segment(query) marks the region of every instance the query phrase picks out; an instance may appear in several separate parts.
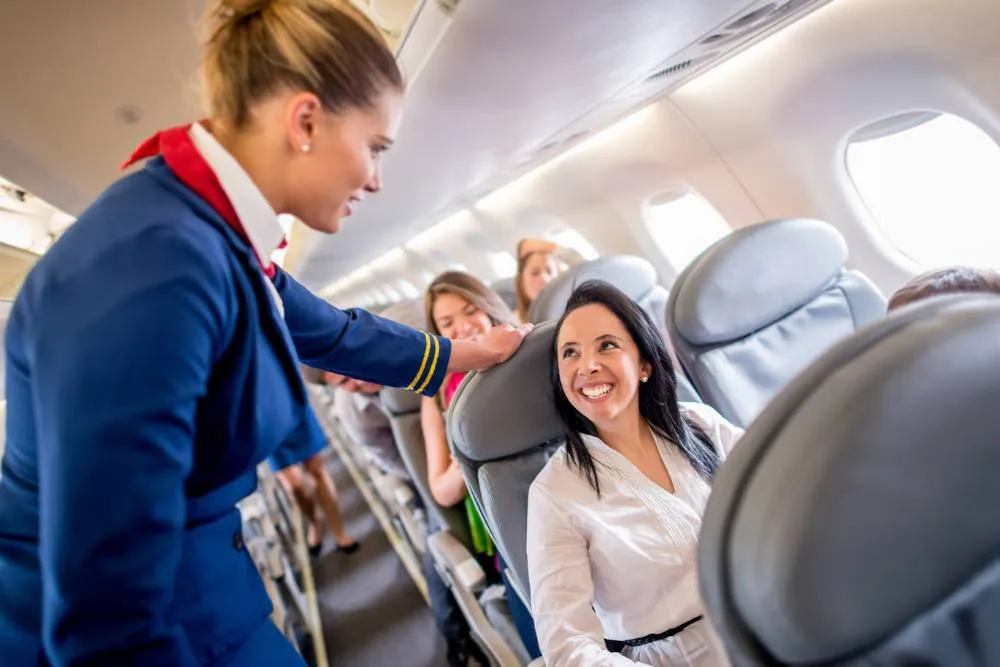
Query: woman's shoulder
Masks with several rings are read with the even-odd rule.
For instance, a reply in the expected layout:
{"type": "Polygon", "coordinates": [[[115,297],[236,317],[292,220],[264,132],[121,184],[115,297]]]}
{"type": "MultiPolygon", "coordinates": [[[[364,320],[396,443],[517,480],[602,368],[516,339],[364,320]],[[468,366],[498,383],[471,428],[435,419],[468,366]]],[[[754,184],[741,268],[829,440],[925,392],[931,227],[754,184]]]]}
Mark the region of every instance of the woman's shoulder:
{"type": "Polygon", "coordinates": [[[704,403],[690,402],[679,402],[678,404],[681,414],[696,422],[704,428],[711,428],[717,423],[726,421],[714,408],[704,403]]]}
{"type": "Polygon", "coordinates": [[[693,403],[679,403],[680,413],[699,426],[712,440],[718,448],[722,456],[726,456],[743,434],[744,430],[730,422],[708,404],[693,403]]]}
{"type": "Polygon", "coordinates": [[[561,502],[570,502],[586,498],[589,502],[594,493],[585,475],[580,469],[570,458],[565,443],[554,451],[552,455],[530,485],[529,496],[543,493],[561,502]]]}
{"type": "Polygon", "coordinates": [[[532,482],[529,488],[529,494],[549,491],[562,485],[569,471],[568,458],[565,443],[554,451],[532,482]]]}

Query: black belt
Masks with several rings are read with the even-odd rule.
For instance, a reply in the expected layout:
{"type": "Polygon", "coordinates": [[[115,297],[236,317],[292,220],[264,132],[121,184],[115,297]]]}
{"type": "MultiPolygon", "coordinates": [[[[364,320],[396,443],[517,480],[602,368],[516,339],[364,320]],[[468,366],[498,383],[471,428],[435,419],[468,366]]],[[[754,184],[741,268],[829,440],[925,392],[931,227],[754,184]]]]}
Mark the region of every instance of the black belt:
{"type": "Polygon", "coordinates": [[[702,620],[703,616],[700,615],[684,623],[660,633],[647,635],[639,638],[626,640],[613,640],[605,638],[605,643],[608,650],[615,653],[620,653],[626,646],[635,647],[644,645],[669,638],[677,634],[698,621],[702,620]]]}

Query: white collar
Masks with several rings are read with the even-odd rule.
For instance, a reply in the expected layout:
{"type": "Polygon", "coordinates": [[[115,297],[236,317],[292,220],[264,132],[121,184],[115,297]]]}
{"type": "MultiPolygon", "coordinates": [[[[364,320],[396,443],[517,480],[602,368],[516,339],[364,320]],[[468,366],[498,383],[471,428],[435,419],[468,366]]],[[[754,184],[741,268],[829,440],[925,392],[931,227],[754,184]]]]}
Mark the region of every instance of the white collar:
{"type": "Polygon", "coordinates": [[[197,149],[216,175],[222,188],[232,204],[253,249],[263,266],[271,265],[271,257],[284,238],[284,231],[279,223],[277,214],[247,173],[236,160],[204,126],[197,122],[192,124],[190,136],[197,149]]]}

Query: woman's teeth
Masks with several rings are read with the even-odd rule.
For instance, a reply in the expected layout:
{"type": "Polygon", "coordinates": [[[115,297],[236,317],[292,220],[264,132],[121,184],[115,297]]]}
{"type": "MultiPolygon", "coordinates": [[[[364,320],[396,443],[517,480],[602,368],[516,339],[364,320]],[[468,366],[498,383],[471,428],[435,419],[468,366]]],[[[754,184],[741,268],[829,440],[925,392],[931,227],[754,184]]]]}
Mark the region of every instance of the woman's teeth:
{"type": "Polygon", "coordinates": [[[581,391],[586,397],[593,399],[602,397],[608,393],[612,388],[610,384],[582,388],[581,391]]]}

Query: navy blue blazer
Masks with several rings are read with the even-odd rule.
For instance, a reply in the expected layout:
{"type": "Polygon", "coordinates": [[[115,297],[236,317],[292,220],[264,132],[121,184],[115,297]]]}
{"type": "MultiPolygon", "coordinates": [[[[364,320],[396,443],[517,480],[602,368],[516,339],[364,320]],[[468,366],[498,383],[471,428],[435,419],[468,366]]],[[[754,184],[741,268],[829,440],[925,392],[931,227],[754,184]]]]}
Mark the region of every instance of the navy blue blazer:
{"type": "Polygon", "coordinates": [[[280,269],[273,280],[286,310],[282,319],[250,246],[157,158],[110,187],[31,270],[13,307],[6,331],[7,434],[0,486],[0,661],[6,667],[45,665],[270,665],[299,664],[297,656],[267,620],[272,607],[242,540],[237,501],[256,489],[255,467],[277,450],[310,453],[322,444],[323,435],[309,405],[298,363],[433,395],[443,380],[451,350],[449,341],[356,310],[342,311],[317,298],[280,269]]]}

